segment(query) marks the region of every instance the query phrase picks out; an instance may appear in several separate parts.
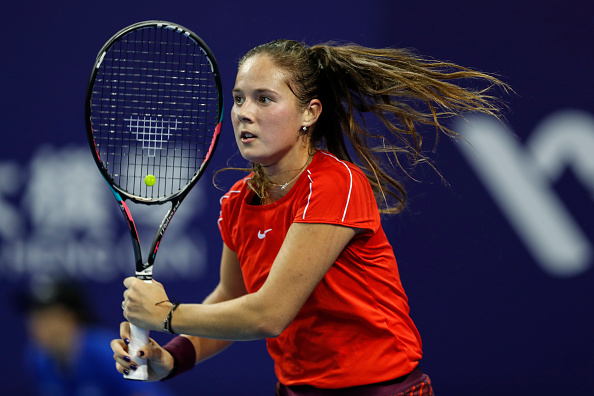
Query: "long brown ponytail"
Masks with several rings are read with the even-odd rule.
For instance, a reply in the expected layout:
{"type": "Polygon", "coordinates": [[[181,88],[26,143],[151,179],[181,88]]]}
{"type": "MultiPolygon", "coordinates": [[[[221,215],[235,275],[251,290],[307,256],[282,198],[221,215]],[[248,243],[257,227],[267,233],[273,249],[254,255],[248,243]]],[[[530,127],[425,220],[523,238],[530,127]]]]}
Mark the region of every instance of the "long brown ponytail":
{"type": "MultiPolygon", "coordinates": [[[[323,111],[315,125],[310,128],[312,148],[325,148],[340,159],[357,163],[367,175],[383,213],[398,213],[403,209],[406,199],[406,190],[385,168],[377,154],[384,153],[406,173],[406,168],[401,161],[406,157],[412,165],[427,160],[422,148],[423,139],[418,128],[428,126],[435,130],[435,139],[442,133],[455,138],[457,133],[443,124],[443,119],[469,112],[476,112],[499,116],[499,100],[489,93],[494,85],[508,91],[508,86],[494,76],[450,63],[423,58],[406,49],[376,49],[353,45],[338,46],[326,44],[309,47],[292,40],[278,40],[253,48],[240,61],[240,65],[249,57],[260,54],[270,56],[277,66],[288,72],[290,80],[286,82],[304,107],[314,97],[322,101],[323,111]],[[487,86],[480,89],[463,88],[451,82],[459,79],[476,79],[486,82],[487,86]],[[373,132],[367,127],[369,113],[376,116],[388,132],[373,132]],[[351,153],[355,154],[357,161],[353,161],[351,153]]],[[[266,178],[260,167],[254,163],[252,186],[259,194],[265,194],[266,178]]]]}

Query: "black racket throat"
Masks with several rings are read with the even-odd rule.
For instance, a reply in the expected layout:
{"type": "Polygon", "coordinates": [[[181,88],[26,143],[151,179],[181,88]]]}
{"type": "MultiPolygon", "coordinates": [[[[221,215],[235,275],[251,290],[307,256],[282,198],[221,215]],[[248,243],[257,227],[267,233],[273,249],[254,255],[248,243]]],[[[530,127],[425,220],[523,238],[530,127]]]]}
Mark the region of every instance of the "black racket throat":
{"type": "Polygon", "coordinates": [[[136,277],[144,281],[150,281],[152,278],[154,262],[164,234],[178,208],[180,207],[183,197],[169,202],[170,206],[167,211],[152,242],[151,246],[145,261],[143,261],[143,255],[141,249],[140,236],[133,218],[132,210],[125,199],[119,200],[121,197],[116,196],[123,215],[127,221],[129,228],[132,241],[135,264],[136,277]]]}

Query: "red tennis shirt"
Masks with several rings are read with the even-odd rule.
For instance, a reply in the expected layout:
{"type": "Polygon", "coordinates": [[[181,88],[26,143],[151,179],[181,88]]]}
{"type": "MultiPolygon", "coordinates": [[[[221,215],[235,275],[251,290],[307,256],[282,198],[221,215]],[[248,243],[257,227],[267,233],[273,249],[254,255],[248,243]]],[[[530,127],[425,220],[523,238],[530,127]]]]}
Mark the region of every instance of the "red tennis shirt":
{"type": "Polygon", "coordinates": [[[276,338],[267,339],[268,350],[274,361],[277,378],[285,385],[310,385],[320,388],[333,389],[387,381],[409,373],[416,367],[422,355],[421,338],[409,314],[407,298],[402,286],[393,250],[383,231],[377,206],[370,184],[361,170],[351,163],[342,161],[326,151],[317,151],[311,163],[292,188],[282,199],[267,205],[251,205],[254,194],[246,184],[247,177],[237,182],[227,194],[222,197],[219,226],[224,243],[232,250],[237,253],[248,293],[256,292],[263,284],[292,222],[334,224],[367,230],[352,239],[315,289],[291,324],[276,338]]]}

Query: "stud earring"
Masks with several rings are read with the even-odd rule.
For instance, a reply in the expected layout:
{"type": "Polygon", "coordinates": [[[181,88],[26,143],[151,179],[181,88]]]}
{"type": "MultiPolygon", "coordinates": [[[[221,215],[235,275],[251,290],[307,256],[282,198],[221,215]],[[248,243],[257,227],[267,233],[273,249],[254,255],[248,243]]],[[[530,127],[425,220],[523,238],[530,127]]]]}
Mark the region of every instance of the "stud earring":
{"type": "Polygon", "coordinates": [[[302,127],[302,131],[305,132],[307,132],[307,128],[308,129],[307,125],[306,125],[302,127]]]}

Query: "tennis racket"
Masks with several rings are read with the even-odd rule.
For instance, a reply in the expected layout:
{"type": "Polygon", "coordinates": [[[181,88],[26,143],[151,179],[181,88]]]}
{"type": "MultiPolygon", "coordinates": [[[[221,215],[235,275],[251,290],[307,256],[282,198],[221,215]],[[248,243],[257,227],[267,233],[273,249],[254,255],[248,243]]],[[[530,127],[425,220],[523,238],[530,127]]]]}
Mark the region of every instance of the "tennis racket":
{"type": "MultiPolygon", "coordinates": [[[[216,147],[221,128],[223,102],[220,77],[215,58],[209,48],[195,33],[184,27],[166,21],[144,21],[126,27],[113,36],[100,50],[92,70],[86,94],[85,113],[87,135],[93,158],[115,197],[130,229],[136,265],[136,276],[146,282],[151,282],[154,262],[162,237],[181,203],[204,172],[216,147]],[[147,205],[170,203],[170,208],[163,219],[154,238],[146,262],[142,258],[138,233],[126,200],[147,205]]],[[[149,377],[146,362],[136,357],[138,349],[148,343],[148,332],[132,325],[129,352],[140,367],[124,377],[143,381],[149,377]]]]}

